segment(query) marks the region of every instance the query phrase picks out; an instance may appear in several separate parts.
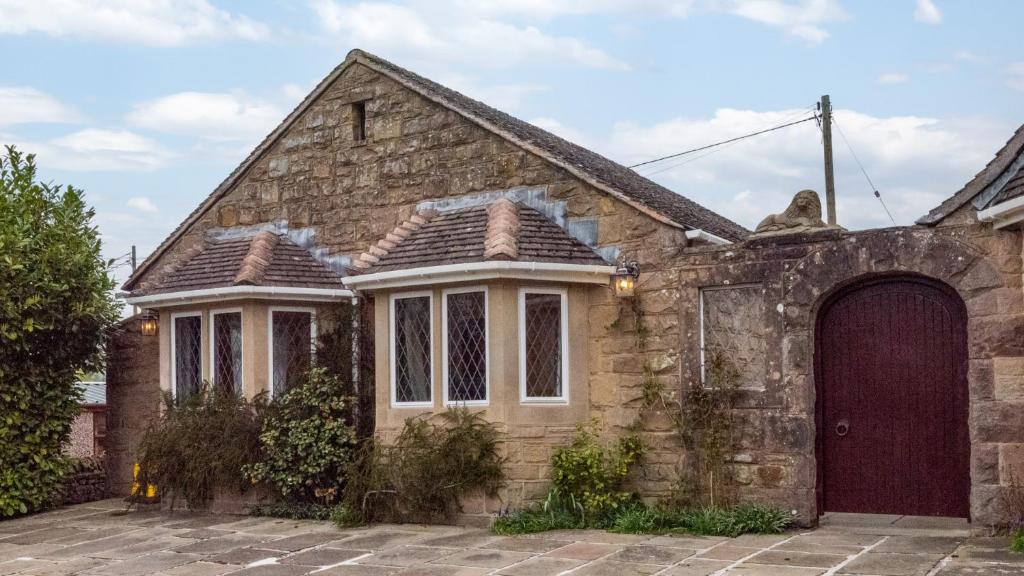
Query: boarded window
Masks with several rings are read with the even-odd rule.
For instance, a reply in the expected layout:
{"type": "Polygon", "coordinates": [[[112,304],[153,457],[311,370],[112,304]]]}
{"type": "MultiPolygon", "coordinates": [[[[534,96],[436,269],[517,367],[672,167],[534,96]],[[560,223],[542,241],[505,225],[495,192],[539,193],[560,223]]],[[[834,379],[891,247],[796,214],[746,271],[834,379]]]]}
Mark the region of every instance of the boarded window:
{"type": "Polygon", "coordinates": [[[432,399],[432,365],[431,361],[432,347],[431,297],[427,294],[417,296],[395,297],[392,301],[392,328],[393,342],[392,381],[395,403],[430,403],[432,399]]]}
{"type": "Polygon", "coordinates": [[[173,369],[173,391],[176,398],[183,399],[200,390],[202,383],[202,365],[201,330],[202,320],[200,314],[188,314],[190,315],[175,316],[172,321],[173,369]]]}
{"type": "Polygon", "coordinates": [[[272,341],[271,345],[272,393],[276,396],[285,391],[309,370],[312,357],[313,335],[313,314],[308,311],[275,310],[271,311],[271,325],[272,341]]]}
{"type": "Polygon", "coordinates": [[[701,362],[702,378],[706,385],[711,385],[714,372],[718,372],[713,364],[717,359],[720,368],[724,368],[734,373],[739,387],[759,389],[764,387],[766,368],[766,315],[763,289],[761,285],[743,285],[741,286],[706,288],[701,290],[701,362]]]}
{"type": "Polygon", "coordinates": [[[488,401],[486,322],[486,292],[480,290],[464,292],[445,293],[445,357],[447,402],[458,403],[482,403],[488,401]]]}
{"type": "Polygon", "coordinates": [[[223,390],[241,394],[242,390],[242,312],[216,312],[211,314],[212,322],[212,332],[211,336],[212,346],[213,378],[213,384],[223,390]]]}
{"type": "Polygon", "coordinates": [[[539,292],[523,291],[520,296],[521,348],[520,366],[522,382],[522,396],[524,401],[537,400],[566,400],[566,349],[563,330],[565,322],[565,294],[561,292],[539,292]]]}

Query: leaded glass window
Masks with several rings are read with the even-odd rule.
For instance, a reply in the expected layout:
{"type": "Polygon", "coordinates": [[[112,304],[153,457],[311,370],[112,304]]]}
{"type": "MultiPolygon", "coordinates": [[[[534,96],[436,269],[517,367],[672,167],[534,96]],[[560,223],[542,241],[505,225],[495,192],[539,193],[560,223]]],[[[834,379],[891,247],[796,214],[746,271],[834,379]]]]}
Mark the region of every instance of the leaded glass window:
{"type": "Polygon", "coordinates": [[[445,347],[446,403],[482,403],[488,401],[486,322],[486,292],[482,290],[445,292],[445,347]]]}
{"type": "Polygon", "coordinates": [[[272,390],[274,396],[280,395],[308,371],[311,365],[313,342],[313,315],[311,311],[279,310],[271,310],[271,326],[272,340],[271,344],[272,390]]]}
{"type": "Polygon", "coordinates": [[[392,382],[395,403],[430,403],[432,399],[432,327],[431,298],[428,294],[414,296],[397,296],[392,299],[392,331],[393,339],[392,382]]]}
{"type": "Polygon", "coordinates": [[[212,345],[211,356],[213,364],[213,384],[222,390],[242,394],[242,312],[234,312],[213,312],[211,316],[212,324],[211,339],[212,345]]]}
{"type": "Polygon", "coordinates": [[[202,385],[202,350],[201,346],[202,324],[201,314],[189,314],[172,317],[173,375],[173,391],[176,398],[183,399],[200,390],[202,385]]]}
{"type": "Polygon", "coordinates": [[[558,291],[522,291],[520,296],[521,348],[520,366],[522,383],[523,400],[565,400],[566,349],[563,331],[565,319],[565,293],[558,291]]]}

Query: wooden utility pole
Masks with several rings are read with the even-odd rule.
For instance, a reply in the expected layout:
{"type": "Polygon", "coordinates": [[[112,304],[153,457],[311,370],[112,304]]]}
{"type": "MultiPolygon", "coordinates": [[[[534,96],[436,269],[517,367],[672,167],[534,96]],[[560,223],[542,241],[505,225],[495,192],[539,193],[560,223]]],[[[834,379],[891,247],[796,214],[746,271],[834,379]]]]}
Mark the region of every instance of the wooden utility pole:
{"type": "MultiPolygon", "coordinates": [[[[132,274],[134,274],[137,268],[137,260],[136,245],[131,245],[131,266],[132,274]]],[[[138,306],[133,305],[132,308],[133,315],[138,314],[139,310],[138,306]]]]}
{"type": "Polygon", "coordinates": [[[832,116],[831,104],[829,95],[823,95],[819,104],[821,112],[821,126],[823,138],[826,204],[827,208],[827,223],[833,226],[837,224],[836,215],[832,136],[831,128],[832,116]]]}

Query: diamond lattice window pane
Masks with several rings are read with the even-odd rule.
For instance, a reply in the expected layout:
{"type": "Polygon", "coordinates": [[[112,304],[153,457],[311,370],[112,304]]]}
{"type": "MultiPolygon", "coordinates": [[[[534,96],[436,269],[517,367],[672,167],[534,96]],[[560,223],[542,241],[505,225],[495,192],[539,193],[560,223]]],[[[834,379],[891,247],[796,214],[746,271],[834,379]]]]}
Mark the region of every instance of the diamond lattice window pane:
{"type": "Polygon", "coordinates": [[[213,314],[213,365],[214,385],[225,391],[231,391],[239,395],[242,391],[242,321],[240,312],[230,312],[213,314]]]}
{"type": "Polygon", "coordinates": [[[174,319],[174,347],[175,393],[177,398],[183,399],[200,390],[202,382],[201,316],[180,316],[174,319]]]}
{"type": "Polygon", "coordinates": [[[559,398],[563,395],[561,324],[562,307],[560,294],[528,293],[524,295],[526,396],[533,398],[559,398]]]}
{"type": "Polygon", "coordinates": [[[448,401],[453,402],[487,401],[486,333],[485,292],[477,292],[455,293],[446,295],[448,401]]]}
{"type": "Polygon", "coordinates": [[[308,371],[312,356],[312,314],[304,311],[272,311],[272,318],[272,382],[274,396],[281,394],[308,371]]]}
{"type": "Polygon", "coordinates": [[[396,398],[396,402],[431,402],[431,302],[428,296],[394,299],[394,339],[395,361],[394,371],[396,398]]]}

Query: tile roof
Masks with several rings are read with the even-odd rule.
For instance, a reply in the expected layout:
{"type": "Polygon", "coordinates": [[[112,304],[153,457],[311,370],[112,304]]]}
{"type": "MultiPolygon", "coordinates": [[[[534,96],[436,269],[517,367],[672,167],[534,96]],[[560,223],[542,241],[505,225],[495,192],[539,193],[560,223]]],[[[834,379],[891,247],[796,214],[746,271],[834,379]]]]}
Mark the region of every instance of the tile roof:
{"type": "Polygon", "coordinates": [[[918,225],[935,225],[964,205],[976,198],[990,186],[1001,178],[1010,177],[996,197],[988,202],[982,208],[990,206],[995,202],[1003,201],[1024,194],[1018,172],[1015,177],[1005,172],[1014,165],[1024,153],[1024,125],[1022,125],[984,168],[961,189],[925,215],[917,220],[918,225]]]}
{"type": "Polygon", "coordinates": [[[267,231],[249,236],[207,241],[199,251],[180,267],[168,275],[160,284],[147,293],[162,293],[245,285],[321,288],[342,288],[341,276],[313,258],[309,251],[293,242],[286,236],[267,231]]]}
{"type": "Polygon", "coordinates": [[[689,229],[701,229],[734,242],[746,238],[750,232],[738,224],[638,174],[632,170],[598,154],[414,73],[369,53],[356,49],[349,52],[345,60],[321,81],[314,89],[217,187],[140,265],[123,286],[129,291],[164,251],[225,194],[251,165],[258,161],[291,126],[350,65],[360,63],[389,77],[424,96],[460,114],[481,126],[592,183],[599,188],[643,210],[652,217],[689,229]]]}
{"type": "Polygon", "coordinates": [[[81,404],[86,405],[106,405],[106,385],[105,381],[80,381],[78,384],[83,393],[82,397],[81,404]]]}
{"type": "Polygon", "coordinates": [[[985,206],[989,207],[994,205],[1017,197],[1024,196],[1024,166],[1020,166],[1013,175],[1009,177],[998,194],[985,206]]]}
{"type": "Polygon", "coordinates": [[[609,265],[600,256],[538,211],[503,198],[489,204],[462,208],[444,212],[428,211],[417,214],[414,221],[404,223],[355,261],[352,269],[361,273],[371,273],[454,264],[499,260],[529,262],[552,262],[589,265],[609,265]]]}

